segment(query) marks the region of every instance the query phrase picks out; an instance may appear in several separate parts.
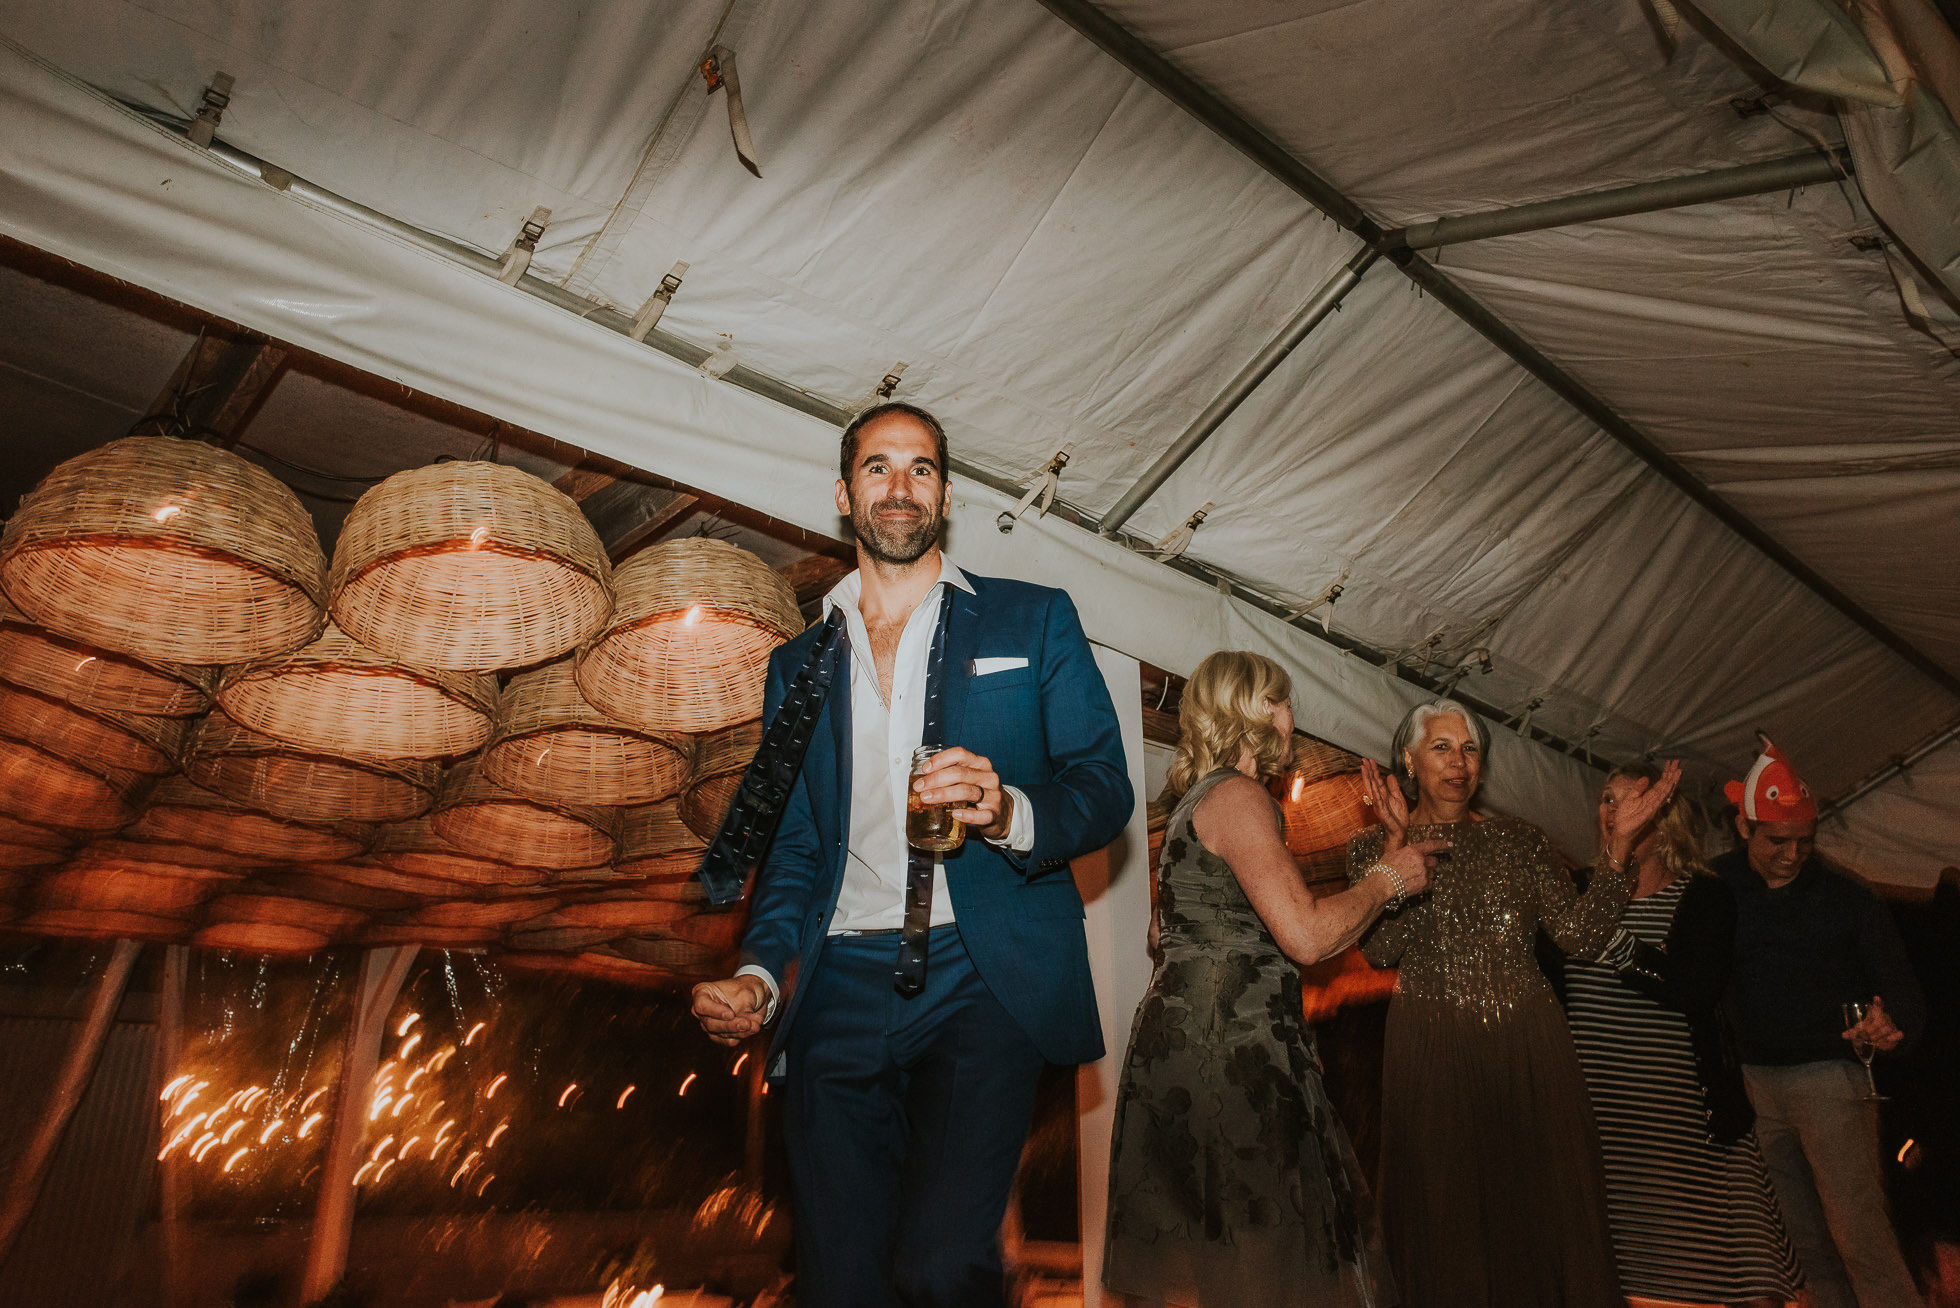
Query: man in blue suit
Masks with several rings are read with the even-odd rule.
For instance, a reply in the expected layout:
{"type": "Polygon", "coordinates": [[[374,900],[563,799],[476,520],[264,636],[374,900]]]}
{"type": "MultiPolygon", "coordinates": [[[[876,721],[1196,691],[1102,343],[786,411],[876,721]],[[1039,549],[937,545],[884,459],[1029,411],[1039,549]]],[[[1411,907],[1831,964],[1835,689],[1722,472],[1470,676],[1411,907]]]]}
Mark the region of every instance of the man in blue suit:
{"type": "MultiPolygon", "coordinates": [[[[774,842],[759,868],[741,966],[734,978],[695,987],[694,1012],[714,1039],[732,1045],[775,1021],[768,1070],[786,1083],[785,1135],[796,1199],[799,1304],[804,1308],[882,1308],[1004,1304],[998,1236],[1044,1064],[1088,1062],[1104,1053],[1070,859],[1110,843],[1134,806],[1117,718],[1069,597],[1059,590],[966,574],[941,555],[938,540],[950,502],[944,429],[925,411],[896,402],[867,410],[843,433],[836,507],[853,522],[860,568],[825,597],[825,614],[842,610],[846,635],[830,690],[774,842]],[[910,861],[904,823],[908,789],[928,804],[952,802],[969,838],[934,862],[910,861]],[[916,784],[908,774],[928,716],[938,720],[945,746],[916,784]],[[910,876],[914,910],[911,961],[900,958],[910,876]]],[[[764,710],[769,721],[819,637],[815,627],[772,656],[764,710]]]]}

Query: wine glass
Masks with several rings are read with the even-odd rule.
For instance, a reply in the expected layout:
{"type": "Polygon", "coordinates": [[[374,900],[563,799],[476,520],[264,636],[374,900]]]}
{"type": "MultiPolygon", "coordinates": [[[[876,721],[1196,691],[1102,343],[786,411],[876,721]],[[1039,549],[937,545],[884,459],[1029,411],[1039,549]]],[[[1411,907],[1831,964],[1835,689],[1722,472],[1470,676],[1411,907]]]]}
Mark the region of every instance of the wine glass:
{"type": "MultiPolygon", "coordinates": [[[[1861,1098],[1869,1102],[1885,1101],[1886,1097],[1877,1092],[1871,1065],[1876,1052],[1875,1045],[1869,1040],[1854,1038],[1852,1042],[1854,1053],[1864,1065],[1868,1081],[1868,1093],[1861,1098]]],[[[1853,1001],[1842,1004],[1842,1016],[1846,1031],[1854,1028],[1866,1018],[1870,1011],[1869,1003],[1853,1001]]]]}

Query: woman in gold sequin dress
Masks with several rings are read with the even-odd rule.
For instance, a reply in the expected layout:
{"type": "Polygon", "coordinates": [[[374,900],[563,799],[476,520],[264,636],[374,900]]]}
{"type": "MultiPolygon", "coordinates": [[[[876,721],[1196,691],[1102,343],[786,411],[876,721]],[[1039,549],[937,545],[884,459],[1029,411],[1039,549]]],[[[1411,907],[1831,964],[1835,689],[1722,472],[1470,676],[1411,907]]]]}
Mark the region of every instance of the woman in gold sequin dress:
{"type": "Polygon", "coordinates": [[[1369,962],[1401,969],[1388,1016],[1384,1062],[1379,1196],[1390,1260],[1404,1308],[1622,1308],[1606,1215],[1599,1141],[1583,1077],[1562,1011],[1532,952],[1541,927],[1567,953],[1592,958],[1609,942],[1634,880],[1627,856],[1679,779],[1671,762],[1660,780],[1632,799],[1584,894],[1579,893],[1544,833],[1520,819],[1471,815],[1489,736],[1480,719],[1454,701],[1441,700],[1412,709],[1395,734],[1391,752],[1396,784],[1387,784],[1371,760],[1363,764],[1369,802],[1381,821],[1349,842],[1349,874],[1356,881],[1409,840],[1451,840],[1425,894],[1384,915],[1362,943],[1369,962]]]}

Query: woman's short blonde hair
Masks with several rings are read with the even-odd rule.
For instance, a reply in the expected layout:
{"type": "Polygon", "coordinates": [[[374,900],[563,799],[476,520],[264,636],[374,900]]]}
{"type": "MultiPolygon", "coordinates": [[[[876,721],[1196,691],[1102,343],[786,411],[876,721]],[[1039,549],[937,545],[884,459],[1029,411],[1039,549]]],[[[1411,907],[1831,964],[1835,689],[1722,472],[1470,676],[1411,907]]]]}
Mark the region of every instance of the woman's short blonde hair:
{"type": "Polygon", "coordinates": [[[1291,746],[1268,715],[1270,705],[1291,700],[1292,689],[1289,674],[1272,659],[1250,651],[1222,650],[1205,657],[1184,687],[1179,713],[1179,745],[1168,775],[1168,791],[1173,799],[1180,797],[1198,780],[1219,767],[1235,767],[1245,747],[1252,748],[1260,777],[1276,775],[1285,765],[1291,746]]]}

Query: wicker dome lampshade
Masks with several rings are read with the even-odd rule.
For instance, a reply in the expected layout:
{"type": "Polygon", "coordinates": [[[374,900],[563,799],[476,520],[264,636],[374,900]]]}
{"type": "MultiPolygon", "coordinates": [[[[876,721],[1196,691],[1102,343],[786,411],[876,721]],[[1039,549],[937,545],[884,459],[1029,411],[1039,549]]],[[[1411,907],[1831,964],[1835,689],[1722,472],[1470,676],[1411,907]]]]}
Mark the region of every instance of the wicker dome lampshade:
{"type": "Polygon", "coordinates": [[[312,521],[293,492],[261,469],[232,453],[198,442],[162,437],[128,437],[70,459],[53,470],[24,500],[0,536],[0,584],[19,611],[52,631],[116,652],[175,663],[205,665],[254,659],[304,646],[320,630],[327,581],[325,563],[312,521]]]}
{"type": "Polygon", "coordinates": [[[295,821],[312,823],[393,821],[419,815],[432,805],[440,774],[440,764],[425,760],[355,759],[306,750],[255,732],[215,710],[203,723],[185,761],[184,771],[194,782],[250,808],[295,821]]]}
{"type": "Polygon", "coordinates": [[[446,779],[429,823],[436,833],[461,852],[485,859],[549,870],[561,870],[604,866],[612,861],[617,849],[618,819],[616,809],[532,800],[500,787],[483,775],[473,759],[456,764],[446,779]]]}
{"type": "Polygon", "coordinates": [[[216,794],[183,777],[173,777],[159,784],[139,820],[122,834],[128,842],[175,843],[234,854],[241,859],[263,862],[335,861],[359,855],[372,838],[372,830],[354,824],[312,825],[282,818],[216,794]]]}
{"type": "Polygon", "coordinates": [[[693,878],[697,872],[708,842],[693,832],[683,820],[677,800],[623,809],[620,851],[615,866],[621,878],[668,881],[693,878]]]}
{"type": "Polygon", "coordinates": [[[364,494],[351,511],[339,537],[332,569],[332,612],[338,626],[363,644],[413,668],[480,672],[529,666],[569,652],[600,629],[612,607],[610,565],[594,530],[571,497],[521,469],[488,462],[455,461],[398,472],[364,494]]]}
{"type": "Polygon", "coordinates": [[[62,759],[85,767],[118,769],[145,775],[160,775],[176,770],[189,728],[186,719],[147,717],[110,711],[93,712],[64,701],[0,682],[0,735],[33,744],[62,759]]]}
{"type": "Polygon", "coordinates": [[[35,745],[0,737],[0,814],[37,826],[81,832],[105,832],[124,826],[136,817],[138,805],[152,777],[124,770],[93,768],[69,761],[35,745]]]}
{"type": "Polygon", "coordinates": [[[674,744],[617,722],[588,704],[575,682],[573,659],[567,658],[514,678],[502,693],[490,742],[482,758],[483,773],[497,784],[529,798],[607,805],[640,804],[676,796],[689,777],[691,763],[686,738],[674,744]]]}
{"type": "Polygon", "coordinates": [[[329,622],[319,638],[299,651],[228,670],[219,685],[216,697],[227,715],[241,725],[269,737],[319,752],[375,759],[424,759],[452,757],[475,751],[488,737],[498,692],[495,678],[487,674],[411,670],[361,645],[329,622]]]}
{"type": "Polygon", "coordinates": [[[218,669],[158,663],[104,650],[62,636],[30,620],[0,597],[0,680],[92,710],[175,718],[196,716],[210,707],[218,669]]]}
{"type": "MultiPolygon", "coordinates": [[[[505,887],[537,885],[552,874],[537,868],[520,866],[463,852],[441,836],[427,816],[383,827],[374,850],[375,861],[400,874],[480,887],[489,886],[505,887]]],[[[452,885],[452,894],[460,888],[452,885]]]]}
{"type": "Polygon", "coordinates": [[[686,826],[703,841],[712,841],[726,816],[746,770],[759,748],[763,732],[760,721],[751,721],[696,740],[694,778],[680,802],[679,813],[686,826]]]}
{"type": "Polygon", "coordinates": [[[618,720],[654,732],[714,732],[760,715],[768,654],[804,628],[792,586],[754,554],[725,542],[700,537],[659,544],[634,556],[614,575],[618,602],[606,630],[578,656],[577,681],[589,702],[618,720]]]}

